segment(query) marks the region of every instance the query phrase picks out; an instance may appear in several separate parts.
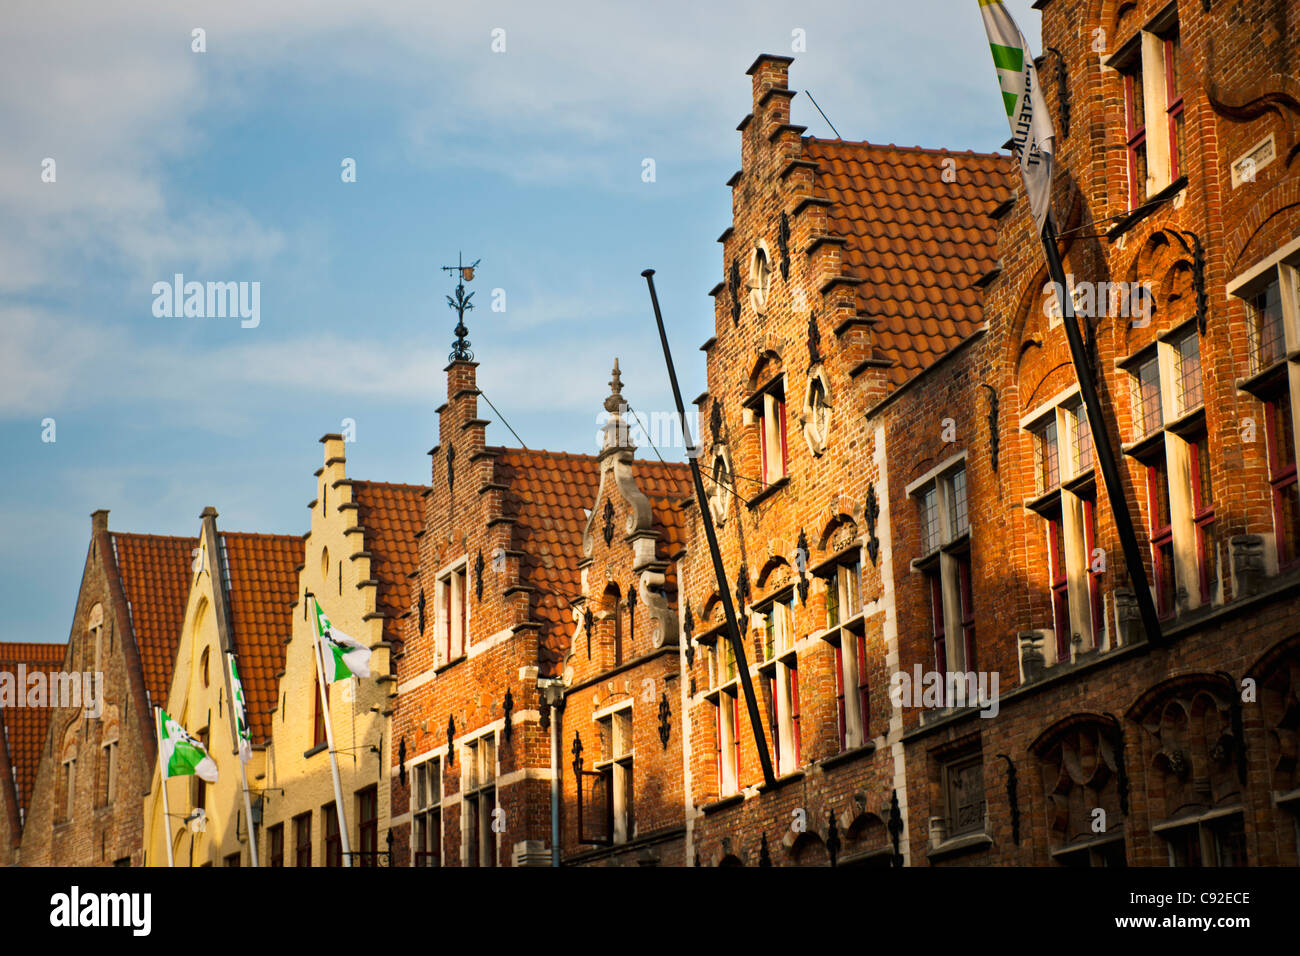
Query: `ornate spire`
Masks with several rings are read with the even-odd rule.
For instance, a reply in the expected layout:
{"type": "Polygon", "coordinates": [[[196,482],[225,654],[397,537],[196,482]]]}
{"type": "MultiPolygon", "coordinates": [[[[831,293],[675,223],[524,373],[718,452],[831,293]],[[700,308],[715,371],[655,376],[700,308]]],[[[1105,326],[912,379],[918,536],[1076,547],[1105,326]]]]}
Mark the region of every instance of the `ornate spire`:
{"type": "Polygon", "coordinates": [[[605,399],[604,406],[608,416],[603,432],[602,450],[608,450],[612,448],[623,448],[630,449],[634,447],[631,442],[627,423],[624,416],[627,410],[627,405],[622,395],[622,382],[618,359],[615,358],[610,382],[611,394],[605,399]]]}
{"type": "Polygon", "coordinates": [[[458,313],[458,322],[454,330],[456,337],[449,357],[449,361],[473,361],[474,355],[470,348],[471,342],[466,338],[468,330],[464,323],[464,314],[473,308],[472,302],[473,292],[466,294],[464,283],[473,279],[474,271],[481,259],[469,265],[463,264],[463,258],[458,253],[458,265],[442,267],[443,271],[458,273],[458,283],[454,296],[447,296],[448,306],[458,313]]]}

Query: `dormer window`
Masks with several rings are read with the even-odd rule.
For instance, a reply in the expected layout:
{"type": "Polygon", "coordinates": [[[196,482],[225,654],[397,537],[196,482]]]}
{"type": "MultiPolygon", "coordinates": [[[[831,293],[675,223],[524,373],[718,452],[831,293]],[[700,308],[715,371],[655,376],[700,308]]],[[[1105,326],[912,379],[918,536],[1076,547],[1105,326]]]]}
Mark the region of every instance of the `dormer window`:
{"type": "Polygon", "coordinates": [[[753,252],[750,263],[749,285],[750,293],[750,302],[756,314],[762,315],[765,313],[771,281],[771,260],[765,243],[760,242],[753,252]]]}

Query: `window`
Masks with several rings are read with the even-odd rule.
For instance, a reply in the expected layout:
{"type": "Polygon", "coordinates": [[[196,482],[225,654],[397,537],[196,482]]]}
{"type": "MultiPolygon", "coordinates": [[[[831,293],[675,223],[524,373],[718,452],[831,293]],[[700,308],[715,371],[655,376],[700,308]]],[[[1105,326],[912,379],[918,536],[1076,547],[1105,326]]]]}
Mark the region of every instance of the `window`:
{"type": "Polygon", "coordinates": [[[118,742],[114,740],[104,744],[100,750],[100,763],[97,782],[97,797],[96,806],[101,807],[108,806],[113,800],[118,742]]]}
{"type": "Polygon", "coordinates": [[[488,734],[466,745],[463,771],[464,775],[463,798],[464,855],[468,866],[493,867],[497,865],[496,834],[493,828],[496,805],[496,743],[494,734],[488,734]]]}
{"type": "MultiPolygon", "coordinates": [[[[325,723],[325,718],[322,701],[322,686],[318,675],[315,684],[316,691],[313,698],[313,725],[312,748],[321,747],[327,744],[327,735],[325,723]]],[[[325,691],[328,693],[328,686],[325,691]]]]}
{"type": "Polygon", "coordinates": [[[1059,449],[1056,418],[1053,416],[1033,433],[1034,457],[1036,489],[1040,494],[1057,486],[1060,480],[1059,449]]]}
{"type": "Polygon", "coordinates": [[[983,831],[985,826],[985,793],[981,754],[975,753],[952,760],[943,766],[943,788],[947,826],[946,835],[948,839],[983,831]]]}
{"type": "Polygon", "coordinates": [[[322,816],[324,824],[325,867],[342,867],[342,852],[339,825],[339,820],[335,804],[331,803],[322,807],[322,816]]]}
{"type": "Polygon", "coordinates": [[[814,456],[820,456],[826,448],[832,410],[829,381],[823,368],[818,368],[810,373],[801,419],[803,423],[803,433],[810,452],[814,456]]]}
{"type": "Polygon", "coordinates": [[[765,486],[770,486],[786,476],[788,461],[786,433],[787,429],[787,416],[783,389],[778,385],[765,391],[756,401],[755,416],[757,422],[760,451],[761,478],[765,486]]]}
{"type": "Polygon", "coordinates": [[[359,845],[358,864],[363,867],[373,867],[378,865],[379,854],[378,847],[378,804],[377,787],[372,785],[356,793],[359,845]]]}
{"type": "Polygon", "coordinates": [[[1129,209],[1135,208],[1179,178],[1182,172],[1184,143],[1184,105],[1182,91],[1181,46],[1179,31],[1171,10],[1149,24],[1109,62],[1121,75],[1125,122],[1124,134],[1127,159],[1129,209]]]}
{"type": "Polygon", "coordinates": [[[312,867],[312,839],[311,812],[296,816],[293,820],[295,843],[295,867],[312,867]]]}
{"type": "Polygon", "coordinates": [[[1182,415],[1201,407],[1203,403],[1203,394],[1201,368],[1199,349],[1199,337],[1196,331],[1190,331],[1173,345],[1176,373],[1178,414],[1182,415]]]}
{"type": "Polygon", "coordinates": [[[210,682],[209,673],[209,665],[210,647],[205,647],[201,653],[200,668],[201,681],[204,688],[208,687],[210,682]]]}
{"type": "Polygon", "coordinates": [[[414,820],[413,865],[417,867],[440,867],[442,863],[442,831],[441,810],[442,790],[441,761],[434,757],[414,767],[414,778],[415,782],[413,816],[414,820]]]}
{"type": "Polygon", "coordinates": [[[1071,409],[1070,414],[1074,429],[1074,474],[1079,475],[1094,467],[1093,447],[1090,424],[1083,404],[1080,402],[1071,409]]]}
{"type": "Polygon", "coordinates": [[[759,612],[763,620],[764,658],[760,671],[765,682],[769,703],[769,729],[772,739],[777,773],[783,775],[794,771],[800,763],[800,726],[798,664],[793,628],[792,591],[759,612]]]}
{"type": "Polygon", "coordinates": [[[634,834],[633,717],[631,706],[597,720],[600,737],[601,759],[595,769],[605,777],[605,792],[611,798],[609,804],[612,817],[612,841],[617,844],[627,842],[634,834]]]}
{"type": "Polygon", "coordinates": [[[1153,566],[1153,582],[1158,612],[1162,618],[1173,614],[1175,609],[1176,587],[1173,534],[1169,494],[1168,473],[1164,449],[1162,446],[1145,464],[1148,505],[1148,530],[1153,566]]]}
{"type": "Polygon", "coordinates": [[[910,484],[906,492],[918,502],[923,556],[913,561],[913,570],[921,572],[930,599],[936,669],[940,672],[974,670],[975,642],[973,599],[971,584],[967,482],[963,455],[957,463],[941,465],[936,471],[910,484]]]}
{"type": "Polygon", "coordinates": [[[866,664],[866,635],[844,630],[834,645],[836,691],[839,748],[842,752],[862,746],[870,739],[869,726],[869,701],[868,672],[866,664]]]}
{"type": "Polygon", "coordinates": [[[1283,568],[1296,564],[1300,559],[1300,489],[1297,483],[1297,461],[1292,403],[1289,391],[1284,388],[1274,392],[1265,405],[1266,436],[1274,528],[1277,538],[1278,565],[1283,568]]]}
{"type": "Polygon", "coordinates": [[[64,761],[62,767],[63,796],[62,807],[63,812],[62,819],[66,820],[71,819],[74,809],[75,799],[76,757],[64,761]]]}
{"type": "Polygon", "coordinates": [[[1202,429],[1189,443],[1192,515],[1195,527],[1196,557],[1201,593],[1204,601],[1210,600],[1217,577],[1217,542],[1214,526],[1215,516],[1213,487],[1210,467],[1211,457],[1207,433],[1202,429]]]}
{"type": "Polygon", "coordinates": [[[1048,540],[1049,570],[1051,581],[1053,620],[1057,646],[1057,660],[1062,662],[1071,660],[1070,642],[1074,632],[1071,623],[1069,584],[1063,523],[1061,515],[1058,511],[1046,521],[1048,540]]]}
{"type": "Polygon", "coordinates": [[[467,565],[462,561],[461,565],[441,576],[437,581],[439,642],[443,663],[448,663],[462,657],[465,653],[468,641],[468,622],[469,608],[467,584],[467,565]]]}
{"type": "Polygon", "coordinates": [[[241,854],[238,852],[225,856],[222,866],[229,868],[237,868],[241,866],[241,854]]]}
{"type": "Polygon", "coordinates": [[[1283,359],[1286,352],[1284,328],[1284,318],[1280,282],[1275,279],[1249,299],[1251,330],[1252,371],[1257,373],[1265,370],[1283,359]]]}
{"type": "Polygon", "coordinates": [[[280,823],[268,828],[268,848],[269,866],[273,868],[284,868],[284,825],[280,823]]]}
{"type": "Polygon", "coordinates": [[[1247,277],[1229,282],[1229,293],[1245,300],[1250,324],[1251,377],[1239,384],[1262,402],[1274,540],[1279,570],[1300,564],[1300,487],[1297,483],[1296,452],[1296,393],[1291,384],[1297,380],[1297,361],[1300,357],[1300,265],[1291,249],[1300,243],[1294,242],[1285,251],[1247,277]]]}
{"type": "Polygon", "coordinates": [[[1153,354],[1136,366],[1130,379],[1132,386],[1133,418],[1137,438],[1146,437],[1162,427],[1163,423],[1159,365],[1157,356],[1153,354]]]}
{"type": "Polygon", "coordinates": [[[1238,813],[1226,817],[1170,829],[1161,834],[1168,841],[1170,867],[1243,867],[1248,865],[1245,841],[1243,817],[1238,813]]]}
{"type": "Polygon", "coordinates": [[[734,686],[719,693],[715,701],[716,720],[715,755],[718,777],[719,796],[723,797],[737,793],[740,787],[741,755],[739,696],[734,686]]]}
{"type": "Polygon", "coordinates": [[[860,563],[856,558],[836,565],[825,578],[827,618],[827,628],[834,628],[855,617],[861,612],[860,563]]]}
{"type": "Polygon", "coordinates": [[[606,652],[601,656],[606,668],[617,667],[623,663],[624,645],[624,628],[623,613],[626,606],[622,603],[620,590],[616,584],[612,583],[605,588],[602,599],[602,610],[604,615],[606,632],[606,652]]]}
{"type": "Polygon", "coordinates": [[[1101,867],[1122,868],[1127,866],[1124,847],[1124,842],[1122,838],[1064,851],[1053,851],[1053,859],[1057,864],[1075,868],[1101,867]]]}

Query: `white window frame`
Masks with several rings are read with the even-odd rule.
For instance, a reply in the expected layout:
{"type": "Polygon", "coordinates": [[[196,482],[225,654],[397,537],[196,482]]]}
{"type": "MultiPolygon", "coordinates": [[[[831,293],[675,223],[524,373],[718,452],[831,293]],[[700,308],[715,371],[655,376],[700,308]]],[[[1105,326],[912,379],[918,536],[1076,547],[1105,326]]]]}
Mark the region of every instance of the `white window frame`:
{"type": "MultiPolygon", "coordinates": [[[[1173,184],[1173,159],[1169,140],[1168,97],[1164,44],[1168,34],[1182,34],[1175,4],[1171,4],[1138,32],[1136,36],[1105,62],[1106,66],[1119,72],[1123,83],[1127,67],[1140,60],[1142,75],[1143,118],[1145,132],[1146,182],[1138,192],[1139,204],[1173,184]]],[[[1122,131],[1125,139],[1125,152],[1127,158],[1127,125],[1122,131]]],[[[1124,205],[1129,207],[1129,194],[1126,190],[1124,205]]],[[[1184,155],[1182,162],[1185,169],[1188,160],[1184,155]]],[[[1121,92],[1121,104],[1126,96],[1121,92]]],[[[1183,83],[1188,81],[1184,72],[1183,83]]]]}
{"type": "Polygon", "coordinates": [[[797,644],[793,614],[794,592],[792,587],[755,612],[762,620],[764,657],[759,669],[766,679],[773,679],[773,706],[775,711],[777,762],[777,775],[785,775],[797,769],[802,748],[796,737],[797,729],[794,718],[794,686],[790,674],[798,671],[797,644]],[[773,630],[773,646],[769,656],[767,649],[766,633],[770,622],[773,630]]]}
{"type": "Polygon", "coordinates": [[[748,284],[750,303],[756,315],[765,315],[770,297],[774,265],[771,251],[765,240],[759,240],[750,254],[748,284]],[[760,261],[766,265],[766,276],[760,275],[760,261]]]}
{"type": "Polygon", "coordinates": [[[433,755],[414,763],[410,771],[413,779],[412,796],[412,819],[411,866],[417,866],[416,853],[424,850],[417,850],[415,836],[422,824],[427,833],[429,818],[436,815],[439,834],[438,842],[439,852],[436,866],[441,867],[445,865],[445,841],[442,829],[443,821],[442,807],[443,795],[442,755],[433,755]],[[426,802],[421,803],[418,799],[421,788],[428,790],[428,772],[431,767],[437,768],[438,785],[437,790],[426,802]]]}
{"type": "MultiPolygon", "coordinates": [[[[967,452],[962,452],[951,457],[907,486],[904,494],[916,500],[919,513],[923,510],[926,493],[933,490],[937,493],[936,514],[938,525],[937,545],[929,548],[911,564],[918,572],[920,563],[930,563],[937,553],[943,608],[946,667],[951,674],[969,670],[964,639],[959,563],[951,550],[953,546],[971,538],[969,480],[966,464],[967,452]],[[960,528],[953,523],[955,478],[958,473],[963,474],[963,495],[966,500],[966,524],[960,528]]],[[[973,568],[970,599],[974,599],[973,568]]]]}
{"type": "MultiPolygon", "coordinates": [[[[612,803],[613,832],[610,837],[615,845],[625,843],[634,837],[635,807],[628,807],[627,794],[633,789],[635,778],[635,726],[633,720],[633,706],[631,701],[594,716],[597,725],[608,724],[611,750],[607,757],[604,753],[593,769],[603,773],[608,772],[609,790],[608,798],[612,803]]],[[[604,740],[603,731],[599,739],[604,740]]]]}
{"type": "Polygon", "coordinates": [[[492,867],[498,866],[500,855],[500,835],[492,829],[494,812],[483,813],[483,795],[491,791],[493,812],[499,806],[497,782],[500,776],[499,749],[496,731],[492,729],[460,744],[462,755],[461,786],[461,864],[468,867],[470,858],[470,804],[474,805],[479,831],[472,836],[476,843],[478,867],[484,867],[484,851],[491,847],[492,867]],[[490,740],[492,745],[491,779],[488,783],[478,777],[482,762],[482,744],[490,740]]]}
{"type": "Polygon", "coordinates": [[[463,556],[438,571],[435,580],[435,626],[437,656],[443,666],[468,655],[472,616],[472,603],[469,599],[470,581],[467,556],[463,556]],[[464,632],[458,636],[448,630],[457,622],[463,622],[464,632]],[[451,589],[450,616],[447,607],[447,589],[451,589]],[[457,587],[463,575],[464,587],[457,587]]]}

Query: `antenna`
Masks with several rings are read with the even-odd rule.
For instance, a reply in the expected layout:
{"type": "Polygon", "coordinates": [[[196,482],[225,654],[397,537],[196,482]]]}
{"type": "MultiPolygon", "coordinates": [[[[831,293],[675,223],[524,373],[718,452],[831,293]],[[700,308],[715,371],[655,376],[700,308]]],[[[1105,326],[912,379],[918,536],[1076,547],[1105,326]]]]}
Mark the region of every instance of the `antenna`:
{"type": "Polygon", "coordinates": [[[808,90],[804,90],[805,93],[831,129],[835,133],[836,139],[843,139],[834,126],[808,90]]]}

